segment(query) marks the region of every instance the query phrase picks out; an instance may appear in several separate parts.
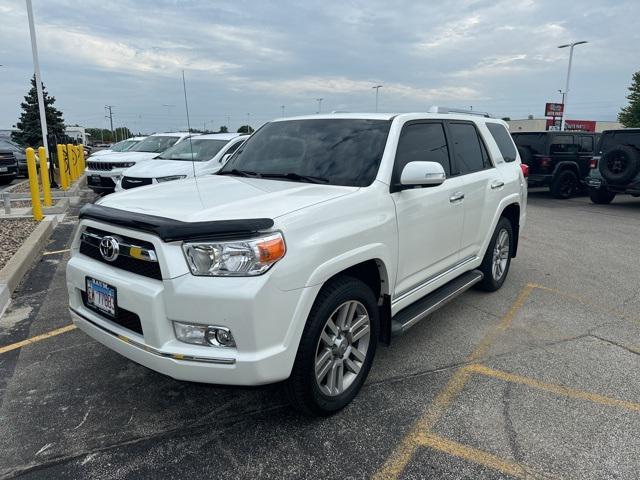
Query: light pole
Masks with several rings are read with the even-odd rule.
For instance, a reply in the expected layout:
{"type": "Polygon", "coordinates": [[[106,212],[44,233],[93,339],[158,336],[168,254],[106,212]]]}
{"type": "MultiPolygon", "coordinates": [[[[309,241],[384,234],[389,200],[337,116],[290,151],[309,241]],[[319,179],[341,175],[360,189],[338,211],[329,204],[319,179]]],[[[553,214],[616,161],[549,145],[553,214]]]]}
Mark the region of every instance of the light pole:
{"type": "Polygon", "coordinates": [[[569,61],[567,73],[566,82],[564,93],[563,107],[563,111],[561,121],[561,131],[565,131],[566,106],[568,102],[569,94],[570,77],[571,73],[572,61],[574,48],[575,46],[588,43],[587,41],[580,41],[558,46],[558,48],[563,48],[570,47],[569,61]]]}
{"type": "Polygon", "coordinates": [[[323,99],[324,98],[316,98],[316,100],[318,103],[318,109],[317,114],[320,114],[321,112],[321,106],[323,99]]]}
{"type": "Polygon", "coordinates": [[[47,137],[47,128],[45,108],[43,92],[40,71],[36,37],[32,5],[31,0],[26,0],[31,43],[35,78],[38,101],[40,122],[41,126],[42,144],[45,149],[47,157],[49,156],[47,137]]]}
{"type": "Polygon", "coordinates": [[[375,105],[375,112],[378,112],[378,105],[379,93],[379,89],[383,87],[383,85],[376,85],[371,88],[376,90],[375,105]]]}

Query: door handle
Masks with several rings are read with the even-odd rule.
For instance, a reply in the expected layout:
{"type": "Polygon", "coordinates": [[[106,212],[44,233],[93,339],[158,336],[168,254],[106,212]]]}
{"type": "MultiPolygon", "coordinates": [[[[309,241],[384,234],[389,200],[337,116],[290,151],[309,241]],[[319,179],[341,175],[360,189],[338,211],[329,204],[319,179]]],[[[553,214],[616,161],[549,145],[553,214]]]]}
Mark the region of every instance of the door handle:
{"type": "Polygon", "coordinates": [[[504,186],[504,182],[497,180],[499,181],[494,181],[491,185],[491,189],[498,189],[503,187],[504,186]]]}
{"type": "Polygon", "coordinates": [[[454,203],[462,201],[465,198],[464,193],[460,192],[456,192],[451,196],[449,198],[450,203],[454,203]]]}

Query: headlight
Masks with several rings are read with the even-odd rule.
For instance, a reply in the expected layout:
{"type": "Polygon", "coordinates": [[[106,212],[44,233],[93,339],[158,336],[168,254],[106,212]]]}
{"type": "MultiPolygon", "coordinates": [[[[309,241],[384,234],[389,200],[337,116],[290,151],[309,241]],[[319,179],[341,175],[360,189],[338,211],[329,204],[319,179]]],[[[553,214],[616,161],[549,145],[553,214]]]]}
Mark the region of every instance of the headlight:
{"type": "Polygon", "coordinates": [[[120,167],[123,168],[127,168],[131,167],[135,165],[135,162],[123,162],[120,167]]]}
{"type": "Polygon", "coordinates": [[[262,274],[285,255],[286,249],[284,239],[281,233],[277,232],[263,236],[244,240],[237,240],[214,242],[204,242],[184,243],[183,250],[192,274],[200,276],[254,276],[262,274]]]}
{"type": "Polygon", "coordinates": [[[176,180],[182,179],[186,178],[186,175],[174,175],[170,176],[160,177],[156,178],[157,182],[159,183],[176,180]]]}

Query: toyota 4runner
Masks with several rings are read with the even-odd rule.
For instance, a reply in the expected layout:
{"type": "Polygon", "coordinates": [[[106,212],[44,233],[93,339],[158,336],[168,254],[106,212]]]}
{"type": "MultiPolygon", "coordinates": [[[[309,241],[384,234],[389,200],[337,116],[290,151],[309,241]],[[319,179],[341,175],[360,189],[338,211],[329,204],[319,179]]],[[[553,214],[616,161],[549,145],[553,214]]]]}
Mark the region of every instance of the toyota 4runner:
{"type": "Polygon", "coordinates": [[[76,325],[101,343],[132,360],[176,379],[217,384],[256,385],[285,381],[285,390],[294,406],[312,415],[327,415],[344,407],[355,397],[368,375],[379,341],[385,344],[473,285],[491,292],[503,286],[524,224],[527,188],[517,151],[504,122],[482,116],[446,113],[436,109],[434,113],[392,114],[336,114],[275,120],[258,129],[234,154],[218,174],[142,187],[118,193],[83,207],[67,270],[70,313],[76,325]]]}

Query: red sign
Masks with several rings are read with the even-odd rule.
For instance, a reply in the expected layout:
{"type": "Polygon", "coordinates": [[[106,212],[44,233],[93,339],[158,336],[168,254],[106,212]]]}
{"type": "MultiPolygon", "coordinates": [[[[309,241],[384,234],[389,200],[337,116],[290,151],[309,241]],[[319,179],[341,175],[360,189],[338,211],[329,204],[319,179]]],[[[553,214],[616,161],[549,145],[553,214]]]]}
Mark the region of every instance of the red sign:
{"type": "MultiPolygon", "coordinates": [[[[565,130],[568,131],[595,132],[596,128],[596,121],[574,120],[565,120],[565,130]]],[[[546,124],[546,130],[560,130],[560,120],[555,121],[555,123],[553,119],[547,119],[546,124]]]]}
{"type": "Polygon", "coordinates": [[[561,117],[563,112],[564,106],[562,103],[546,103],[545,110],[545,116],[548,117],[561,117]]]}

